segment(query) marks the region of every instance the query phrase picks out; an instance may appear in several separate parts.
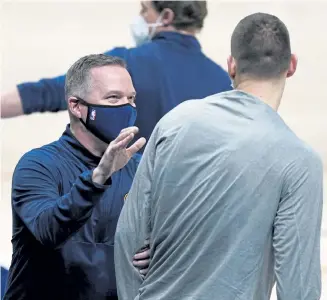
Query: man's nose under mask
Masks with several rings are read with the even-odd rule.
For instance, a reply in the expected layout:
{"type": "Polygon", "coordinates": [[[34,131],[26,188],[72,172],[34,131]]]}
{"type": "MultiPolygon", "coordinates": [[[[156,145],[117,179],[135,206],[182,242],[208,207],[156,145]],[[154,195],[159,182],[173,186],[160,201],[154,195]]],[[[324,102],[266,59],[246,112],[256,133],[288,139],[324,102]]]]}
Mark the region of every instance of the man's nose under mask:
{"type": "Polygon", "coordinates": [[[87,117],[85,122],[81,118],[80,120],[89,131],[98,138],[104,142],[108,144],[112,141],[118,136],[122,129],[129,127],[134,125],[136,120],[137,114],[136,108],[130,104],[126,104],[117,106],[107,105],[96,105],[87,103],[84,101],[82,103],[88,107],[87,117]]]}

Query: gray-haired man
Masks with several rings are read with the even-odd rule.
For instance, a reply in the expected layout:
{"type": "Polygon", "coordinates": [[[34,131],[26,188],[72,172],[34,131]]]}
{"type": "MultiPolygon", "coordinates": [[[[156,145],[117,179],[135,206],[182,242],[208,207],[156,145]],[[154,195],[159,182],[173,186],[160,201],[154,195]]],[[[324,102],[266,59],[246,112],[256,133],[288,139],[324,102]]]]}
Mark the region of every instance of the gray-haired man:
{"type": "Polygon", "coordinates": [[[70,123],[59,140],[38,149],[34,149],[24,155],[17,165],[13,176],[12,195],[13,219],[13,256],[8,279],[8,286],[4,299],[41,300],[56,300],[61,299],[78,300],[83,299],[102,300],[117,299],[114,265],[114,237],[117,221],[126,196],[129,190],[141,156],[135,153],[145,144],[144,138],[140,138],[133,144],[128,146],[138,131],[133,125],[136,117],[135,92],[131,78],[122,59],[99,54],[83,57],[73,64],[67,73],[65,89],[70,119],[70,123]]]}

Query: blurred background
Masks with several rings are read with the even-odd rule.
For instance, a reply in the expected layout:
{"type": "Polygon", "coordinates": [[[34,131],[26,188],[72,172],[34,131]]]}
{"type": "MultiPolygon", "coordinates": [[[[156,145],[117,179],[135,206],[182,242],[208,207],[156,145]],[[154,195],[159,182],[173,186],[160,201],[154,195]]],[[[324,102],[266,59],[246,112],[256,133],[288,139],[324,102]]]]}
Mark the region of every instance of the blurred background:
{"type": "MultiPolygon", "coordinates": [[[[2,55],[0,87],[2,92],[11,90],[17,83],[37,80],[42,77],[51,77],[65,73],[73,62],[83,55],[104,52],[116,46],[133,46],[129,25],[134,16],[138,14],[140,6],[138,1],[44,1],[4,1],[1,5],[1,51],[2,55]]],[[[274,1],[266,2],[238,1],[214,1],[209,1],[208,8],[209,13],[203,30],[198,37],[202,45],[203,50],[211,59],[225,67],[230,48],[230,36],[237,23],[246,15],[256,12],[263,12],[275,14],[288,26],[293,51],[298,55],[299,61],[297,73],[288,81],[280,110],[280,114],[293,130],[323,157],[326,175],[327,169],[327,89],[322,86],[326,83],[327,53],[327,36],[326,31],[327,1],[274,1]]],[[[38,114],[10,119],[1,120],[1,180],[0,225],[1,231],[0,264],[9,267],[11,258],[11,209],[10,198],[12,173],[20,157],[29,150],[57,139],[64,130],[68,119],[67,112],[38,114]]],[[[327,208],[325,204],[323,221],[321,258],[323,275],[323,299],[327,299],[327,208]]],[[[325,190],[327,187],[327,176],[325,176],[325,190]]]]}

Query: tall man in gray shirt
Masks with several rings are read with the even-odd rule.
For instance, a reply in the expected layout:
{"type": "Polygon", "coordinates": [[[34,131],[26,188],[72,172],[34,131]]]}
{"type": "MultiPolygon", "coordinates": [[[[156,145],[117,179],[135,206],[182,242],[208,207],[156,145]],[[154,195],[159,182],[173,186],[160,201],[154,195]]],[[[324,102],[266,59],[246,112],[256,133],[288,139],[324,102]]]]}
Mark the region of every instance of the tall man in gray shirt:
{"type": "Polygon", "coordinates": [[[292,132],[277,113],[287,77],[292,76],[296,69],[297,59],[291,53],[289,35],[286,26],[275,16],[258,13],[242,19],[233,32],[231,43],[231,56],[228,61],[229,73],[234,82],[235,90],[211,96],[202,101],[190,100],[180,105],[161,119],[151,136],[119,220],[116,235],[115,262],[119,299],[166,300],[269,300],[273,286],[276,280],[278,300],[320,300],[321,281],[320,258],[320,236],[322,212],[322,163],[318,155],[292,132]],[[147,237],[151,248],[151,260],[147,275],[143,277],[136,271],[131,261],[133,254],[143,247],[147,237]]]}

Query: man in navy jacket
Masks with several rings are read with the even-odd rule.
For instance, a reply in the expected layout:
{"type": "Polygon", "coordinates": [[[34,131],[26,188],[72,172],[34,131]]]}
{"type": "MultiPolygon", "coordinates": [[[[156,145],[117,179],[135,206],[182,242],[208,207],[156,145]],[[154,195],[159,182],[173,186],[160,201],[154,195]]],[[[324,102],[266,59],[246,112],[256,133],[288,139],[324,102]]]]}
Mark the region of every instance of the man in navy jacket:
{"type": "MultiPolygon", "coordinates": [[[[142,1],[140,15],[133,24],[132,32],[138,46],[133,48],[117,47],[104,54],[121,57],[127,62],[128,69],[132,77],[135,88],[138,94],[137,100],[138,114],[136,125],[140,130],[140,134],[148,140],[157,122],[170,110],[185,100],[194,99],[201,99],[207,96],[232,89],[230,79],[226,71],[207,57],[201,50],[201,46],[195,36],[203,27],[207,11],[206,1],[142,1]]],[[[67,109],[67,105],[64,95],[64,89],[65,75],[57,77],[19,84],[17,90],[3,95],[1,102],[2,117],[11,117],[17,115],[49,111],[54,112],[67,109]]]]}
{"type": "Polygon", "coordinates": [[[133,127],[136,118],[135,91],[130,76],[122,59],[101,54],[83,57],[70,68],[66,76],[65,95],[68,105],[70,123],[59,140],[27,153],[21,158],[14,172],[12,187],[13,229],[13,256],[8,278],[7,290],[4,299],[50,300],[67,299],[90,299],[94,300],[117,299],[113,252],[114,248],[114,237],[117,221],[129,190],[141,156],[135,153],[145,144],[145,138],[140,138],[132,145],[128,146],[138,131],[138,127],[133,127]]]}

